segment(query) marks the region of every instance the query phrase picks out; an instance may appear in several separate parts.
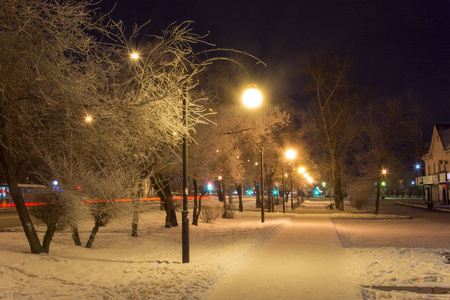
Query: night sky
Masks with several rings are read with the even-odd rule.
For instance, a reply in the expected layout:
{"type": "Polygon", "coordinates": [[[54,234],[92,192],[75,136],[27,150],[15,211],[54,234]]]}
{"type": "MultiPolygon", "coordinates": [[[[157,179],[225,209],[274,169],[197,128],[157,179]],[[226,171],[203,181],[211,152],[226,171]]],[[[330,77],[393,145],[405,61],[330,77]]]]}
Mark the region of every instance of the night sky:
{"type": "MultiPolygon", "coordinates": [[[[424,120],[430,132],[432,123],[450,123],[450,0],[405,0],[373,1],[359,0],[268,1],[168,0],[117,0],[117,6],[112,15],[114,19],[123,19],[129,27],[136,22],[140,24],[148,19],[152,20],[146,33],[158,34],[173,21],[194,20],[194,32],[200,34],[210,33],[206,40],[221,48],[231,48],[241,50],[256,56],[265,62],[269,67],[256,70],[258,79],[264,85],[272,98],[288,95],[301,105],[308,100],[301,94],[304,81],[299,69],[299,56],[304,53],[314,53],[319,47],[330,52],[350,54],[355,64],[352,73],[353,82],[363,89],[369,91],[371,99],[385,99],[391,97],[409,97],[423,108],[424,120]]],[[[111,8],[116,1],[106,0],[101,3],[104,11],[111,8]]]]}

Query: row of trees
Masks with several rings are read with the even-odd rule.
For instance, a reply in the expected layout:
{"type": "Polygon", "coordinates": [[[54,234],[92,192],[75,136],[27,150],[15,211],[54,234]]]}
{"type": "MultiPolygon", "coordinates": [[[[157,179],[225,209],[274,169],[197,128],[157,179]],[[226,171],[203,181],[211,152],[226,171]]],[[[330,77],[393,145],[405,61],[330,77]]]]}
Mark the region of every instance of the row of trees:
{"type": "Polygon", "coordinates": [[[178,226],[168,178],[181,173],[180,156],[182,137],[188,135],[190,143],[190,177],[197,192],[197,183],[216,179],[220,174],[228,186],[238,187],[253,183],[259,171],[255,166],[260,148],[264,147],[268,188],[281,176],[279,164],[282,146],[289,144],[297,145],[303,161],[312,172],[329,176],[334,186],[336,208],[343,210],[344,186],[349,173],[365,182],[380,181],[380,169],[391,161],[392,146],[407,136],[409,111],[397,99],[365,105],[364,114],[360,108],[363,98],[349,82],[350,60],[320,52],[315,56],[301,60],[301,66],[311,80],[306,90],[312,97],[310,109],[296,114],[298,120],[289,126],[289,116],[284,109],[267,104],[256,110],[244,109],[239,100],[242,86],[248,84],[246,58],[260,61],[235,50],[226,58],[236,63],[208,63],[213,60],[203,58],[210,50],[196,54],[192,47],[207,49],[213,46],[205,42],[205,37],[192,33],[189,22],[172,25],[158,36],[146,37],[146,43],[138,47],[134,45],[142,28],[136,26],[131,35],[126,37],[123,23],[112,20],[106,15],[96,15],[92,1],[77,1],[5,0],[0,3],[0,116],[0,175],[8,184],[32,252],[48,252],[54,232],[65,226],[71,226],[75,245],[82,244],[77,229],[78,220],[87,214],[92,216],[95,225],[85,246],[92,247],[97,231],[116,215],[124,213],[115,202],[106,199],[132,198],[132,205],[127,207],[127,213],[133,214],[132,234],[137,235],[139,199],[146,191],[145,182],[150,181],[160,197],[166,211],[165,227],[178,226]],[[41,244],[17,185],[28,180],[50,186],[45,196],[48,204],[43,211],[35,212],[47,223],[47,231],[41,244]],[[182,122],[183,98],[188,104],[187,126],[182,122]],[[59,191],[53,191],[49,183],[56,178],[59,183],[59,191]],[[97,201],[87,207],[81,204],[82,200],[97,201]],[[138,53],[136,60],[129,57],[132,52],[138,53]]]}
{"type": "Polygon", "coordinates": [[[310,108],[306,118],[302,118],[303,124],[297,135],[307,147],[309,152],[314,153],[314,163],[322,175],[332,182],[334,188],[335,204],[337,209],[344,210],[344,196],[351,190],[366,191],[362,197],[369,200],[373,195],[373,190],[376,189],[375,200],[375,214],[379,213],[380,187],[384,169],[399,178],[412,178],[408,174],[425,153],[425,148],[420,135],[421,130],[419,125],[417,111],[410,98],[394,98],[370,100],[370,95],[363,93],[349,81],[352,64],[350,58],[332,55],[323,51],[318,51],[314,57],[302,57],[301,63],[310,80],[306,88],[312,99],[310,108]]]}
{"type": "MultiPolygon", "coordinates": [[[[139,199],[145,192],[144,182],[150,180],[160,197],[166,211],[166,227],[177,226],[174,203],[168,182],[169,174],[175,174],[181,169],[179,156],[182,137],[187,135],[192,145],[190,152],[191,178],[195,180],[213,179],[222,174],[230,185],[243,185],[249,178],[246,162],[254,162],[254,155],[261,144],[277,148],[276,132],[287,124],[288,115],[278,108],[267,106],[257,112],[243,112],[233,93],[243,81],[230,73],[245,74],[242,70],[228,70],[222,66],[213,69],[193,51],[193,46],[211,48],[204,38],[191,31],[190,22],[172,25],[158,36],[146,37],[146,43],[138,47],[134,44],[142,27],[135,27],[131,36],[126,36],[123,23],[95,13],[95,3],[88,1],[5,0],[0,3],[0,102],[0,164],[1,175],[8,185],[32,253],[48,252],[55,231],[66,226],[71,226],[75,245],[81,245],[77,224],[86,214],[92,215],[94,225],[86,246],[91,247],[99,228],[124,211],[116,202],[107,199],[133,198],[133,206],[126,207],[127,213],[133,214],[132,234],[137,235],[139,199]],[[46,222],[47,230],[41,243],[17,185],[28,180],[49,186],[43,198],[49,204],[34,212],[46,222]],[[187,127],[182,121],[183,97],[188,104],[187,127]],[[57,191],[53,190],[50,183],[55,179],[59,182],[57,191]],[[138,54],[137,59],[130,59],[132,51],[138,54]],[[94,202],[88,206],[82,204],[83,200],[94,202]]],[[[243,55],[233,59],[241,67],[243,55]]]]}

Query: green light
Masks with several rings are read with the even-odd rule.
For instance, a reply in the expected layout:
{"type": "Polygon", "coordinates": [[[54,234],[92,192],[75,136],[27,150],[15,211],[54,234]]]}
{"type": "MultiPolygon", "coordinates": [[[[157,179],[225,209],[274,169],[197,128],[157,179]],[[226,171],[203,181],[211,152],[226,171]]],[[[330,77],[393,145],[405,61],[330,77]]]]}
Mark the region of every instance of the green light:
{"type": "Polygon", "coordinates": [[[322,182],[322,186],[325,187],[326,187],[326,182],[322,182]]]}
{"type": "Polygon", "coordinates": [[[386,182],[384,181],[382,181],[381,184],[382,186],[386,186],[386,182]]]}

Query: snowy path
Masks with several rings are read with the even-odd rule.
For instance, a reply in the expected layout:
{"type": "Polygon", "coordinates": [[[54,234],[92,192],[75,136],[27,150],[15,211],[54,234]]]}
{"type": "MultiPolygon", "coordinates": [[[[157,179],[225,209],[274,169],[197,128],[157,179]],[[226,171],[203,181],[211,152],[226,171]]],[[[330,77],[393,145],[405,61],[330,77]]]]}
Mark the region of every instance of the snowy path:
{"type": "Polygon", "coordinates": [[[358,272],[353,272],[355,262],[347,255],[342,246],[336,231],[329,217],[325,215],[304,215],[300,216],[293,216],[288,224],[276,235],[259,248],[248,253],[242,260],[242,264],[230,273],[228,277],[216,283],[211,292],[205,299],[315,299],[362,299],[357,276],[358,272]]]}

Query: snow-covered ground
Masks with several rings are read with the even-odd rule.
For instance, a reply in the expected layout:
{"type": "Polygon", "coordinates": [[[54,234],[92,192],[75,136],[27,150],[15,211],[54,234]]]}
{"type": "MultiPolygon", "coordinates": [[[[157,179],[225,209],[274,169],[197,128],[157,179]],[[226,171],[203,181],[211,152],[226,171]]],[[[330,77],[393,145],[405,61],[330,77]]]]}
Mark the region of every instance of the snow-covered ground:
{"type": "MultiPolygon", "coordinates": [[[[116,220],[100,230],[92,249],[73,246],[70,231],[56,233],[48,254],[36,255],[30,254],[28,245],[20,228],[14,228],[0,232],[0,299],[203,299],[214,285],[236,269],[240,260],[251,254],[282,230],[290,221],[289,214],[266,214],[266,222],[262,225],[259,212],[236,213],[236,219],[218,219],[209,224],[200,222],[198,227],[190,225],[190,264],[181,264],[181,226],[169,229],[164,228],[164,211],[152,210],[141,214],[138,239],[130,236],[131,218],[116,220]]],[[[446,228],[430,232],[426,224],[411,225],[414,220],[396,219],[364,220],[332,219],[344,248],[345,256],[355,263],[360,286],[384,286],[450,288],[450,266],[442,253],[450,251],[442,236],[446,234],[446,228]],[[396,243],[391,242],[403,234],[408,237],[396,243]],[[397,230],[385,231],[395,225],[397,230]],[[414,236],[421,237],[414,243],[414,236]],[[393,238],[385,238],[393,234],[393,238]],[[427,245],[424,249],[420,244],[427,245]]],[[[432,295],[401,291],[385,291],[361,287],[365,299],[450,299],[450,295],[432,295]]],[[[82,239],[88,238],[92,224],[87,221],[79,226],[82,239]]],[[[44,226],[38,226],[40,237],[44,232],[44,226]]],[[[255,299],[264,299],[264,295],[255,295],[255,299]]]]}

